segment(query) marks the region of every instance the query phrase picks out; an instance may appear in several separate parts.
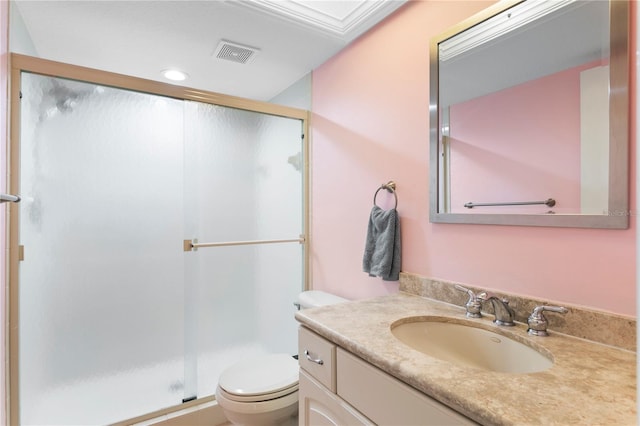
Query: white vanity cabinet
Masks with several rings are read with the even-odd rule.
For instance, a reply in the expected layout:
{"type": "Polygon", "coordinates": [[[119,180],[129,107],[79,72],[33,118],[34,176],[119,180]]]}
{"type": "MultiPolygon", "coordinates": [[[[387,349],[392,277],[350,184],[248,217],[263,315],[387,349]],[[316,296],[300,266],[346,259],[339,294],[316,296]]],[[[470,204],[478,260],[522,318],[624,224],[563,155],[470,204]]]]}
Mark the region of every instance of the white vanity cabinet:
{"type": "Polygon", "coordinates": [[[299,327],[299,363],[301,368],[299,378],[299,425],[334,425],[338,426],[349,425],[370,425],[374,424],[343,400],[336,393],[336,355],[337,349],[336,345],[319,336],[305,328],[299,327]]]}
{"type": "Polygon", "coordinates": [[[299,360],[301,368],[299,394],[299,424],[304,426],[329,425],[424,425],[476,425],[473,421],[402,382],[304,327],[299,328],[299,360]]]}

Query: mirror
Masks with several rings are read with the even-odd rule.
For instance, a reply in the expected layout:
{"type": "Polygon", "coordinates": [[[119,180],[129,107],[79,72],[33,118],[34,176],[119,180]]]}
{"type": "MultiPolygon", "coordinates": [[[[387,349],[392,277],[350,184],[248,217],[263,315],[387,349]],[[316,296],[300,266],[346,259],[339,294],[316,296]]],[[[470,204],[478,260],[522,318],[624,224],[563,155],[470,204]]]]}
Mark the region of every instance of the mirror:
{"type": "Polygon", "coordinates": [[[629,1],[553,0],[501,1],[432,39],[430,54],[430,222],[628,229],[628,216],[629,16],[629,1]]]}

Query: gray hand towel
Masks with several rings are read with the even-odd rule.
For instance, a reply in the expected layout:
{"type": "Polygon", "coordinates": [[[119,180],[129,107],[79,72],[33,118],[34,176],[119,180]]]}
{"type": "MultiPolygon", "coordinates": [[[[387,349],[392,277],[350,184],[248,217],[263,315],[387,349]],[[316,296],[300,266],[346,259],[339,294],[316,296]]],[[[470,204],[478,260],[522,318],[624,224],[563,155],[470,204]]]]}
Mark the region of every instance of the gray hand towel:
{"type": "Polygon", "coordinates": [[[395,281],[399,280],[399,274],[401,266],[401,246],[399,218],[395,208],[385,211],[374,205],[371,211],[368,226],[363,261],[363,271],[369,273],[370,276],[378,276],[387,281],[395,281]]]}

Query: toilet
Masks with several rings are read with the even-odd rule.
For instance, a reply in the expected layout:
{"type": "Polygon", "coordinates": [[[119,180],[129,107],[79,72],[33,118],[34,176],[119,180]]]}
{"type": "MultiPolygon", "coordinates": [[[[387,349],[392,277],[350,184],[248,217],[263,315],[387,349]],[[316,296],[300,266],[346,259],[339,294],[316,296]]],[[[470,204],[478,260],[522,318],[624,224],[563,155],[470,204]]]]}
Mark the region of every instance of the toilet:
{"type": "MultiPolygon", "coordinates": [[[[297,424],[296,418],[298,407],[298,376],[299,368],[298,361],[289,354],[279,353],[265,355],[240,361],[225,369],[220,375],[216,392],[216,399],[226,417],[232,424],[258,426],[293,425],[297,424]]],[[[300,309],[304,309],[346,302],[346,299],[321,291],[303,291],[299,296],[296,305],[300,309]]]]}

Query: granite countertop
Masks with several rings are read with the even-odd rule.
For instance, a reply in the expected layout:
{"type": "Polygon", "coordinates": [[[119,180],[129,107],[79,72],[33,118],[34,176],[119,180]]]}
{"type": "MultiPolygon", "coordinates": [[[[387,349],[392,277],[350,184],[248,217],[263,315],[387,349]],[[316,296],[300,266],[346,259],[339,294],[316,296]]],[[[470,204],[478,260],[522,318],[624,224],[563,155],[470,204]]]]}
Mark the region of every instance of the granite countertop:
{"type": "Polygon", "coordinates": [[[487,425],[636,425],[636,353],[630,351],[552,332],[546,337],[528,336],[526,324],[517,323],[515,327],[498,327],[492,323],[493,315],[487,315],[480,319],[466,319],[464,308],[401,292],[392,295],[298,311],[295,316],[299,322],[322,336],[406,383],[479,423],[487,425]],[[391,324],[402,319],[417,316],[435,316],[460,320],[481,322],[482,326],[507,335],[515,334],[522,341],[552,355],[555,363],[551,368],[542,372],[521,374],[499,373],[455,365],[423,354],[400,342],[391,334],[391,324]]]}

